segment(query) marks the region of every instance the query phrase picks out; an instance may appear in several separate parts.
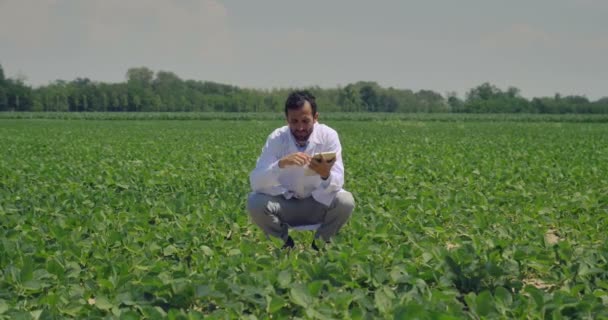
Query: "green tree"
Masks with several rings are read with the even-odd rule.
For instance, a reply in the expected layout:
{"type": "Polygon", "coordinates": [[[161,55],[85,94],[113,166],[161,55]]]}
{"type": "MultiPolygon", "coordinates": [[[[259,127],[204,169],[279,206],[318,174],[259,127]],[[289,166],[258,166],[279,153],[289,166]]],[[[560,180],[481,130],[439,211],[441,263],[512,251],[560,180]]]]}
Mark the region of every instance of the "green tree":
{"type": "Polygon", "coordinates": [[[415,94],[417,98],[418,102],[422,109],[417,111],[428,112],[444,112],[448,110],[447,104],[443,98],[440,94],[431,90],[420,90],[415,94]]]}
{"type": "Polygon", "coordinates": [[[142,87],[151,86],[154,76],[154,72],[146,67],[138,67],[136,68],[130,68],[126,73],[126,78],[128,83],[138,85],[142,87]]]}
{"type": "MultiPolygon", "coordinates": [[[[242,89],[235,86],[209,81],[182,80],[175,73],[167,71],[155,72],[146,67],[129,68],[125,74],[126,82],[106,83],[94,82],[87,78],[78,78],[69,82],[59,80],[37,88],[31,88],[24,83],[25,77],[7,78],[0,64],[0,111],[181,111],[282,112],[285,98],[294,88],[262,89],[242,89]]],[[[520,90],[514,86],[503,90],[487,82],[469,90],[463,101],[454,93],[447,93],[445,97],[431,90],[421,90],[414,92],[408,89],[384,88],[372,81],[360,81],[341,88],[321,88],[317,86],[302,88],[310,91],[316,96],[321,112],[359,111],[378,112],[461,112],[510,113],[515,112],[536,113],[608,113],[608,98],[592,102],[584,96],[560,96],[535,98],[530,101],[521,96],[520,90]]]]}
{"type": "Polygon", "coordinates": [[[359,89],[360,97],[367,111],[373,112],[378,111],[378,96],[376,88],[379,86],[373,82],[365,84],[359,89]]]}
{"type": "Polygon", "coordinates": [[[466,101],[471,102],[482,100],[486,101],[494,99],[499,97],[502,93],[500,89],[490,83],[486,82],[470,90],[467,94],[466,101]]]}
{"type": "Polygon", "coordinates": [[[487,113],[506,113],[531,112],[530,103],[524,98],[520,96],[520,90],[514,87],[509,87],[507,91],[503,91],[497,87],[491,84],[486,82],[470,90],[467,94],[466,100],[462,112],[487,113]]]}
{"type": "Polygon", "coordinates": [[[339,90],[337,103],[341,108],[342,111],[353,112],[362,110],[363,102],[361,98],[356,89],[353,85],[348,85],[341,90],[339,90]]]}
{"type": "Polygon", "coordinates": [[[4,111],[8,110],[8,96],[7,91],[4,87],[0,86],[0,111],[4,111]]]}
{"type": "Polygon", "coordinates": [[[0,65],[0,86],[4,83],[6,79],[5,76],[3,68],[1,64],[0,65]]]}
{"type": "Polygon", "coordinates": [[[455,92],[449,92],[447,95],[447,102],[451,112],[461,112],[463,111],[464,103],[457,95],[455,92]]]}

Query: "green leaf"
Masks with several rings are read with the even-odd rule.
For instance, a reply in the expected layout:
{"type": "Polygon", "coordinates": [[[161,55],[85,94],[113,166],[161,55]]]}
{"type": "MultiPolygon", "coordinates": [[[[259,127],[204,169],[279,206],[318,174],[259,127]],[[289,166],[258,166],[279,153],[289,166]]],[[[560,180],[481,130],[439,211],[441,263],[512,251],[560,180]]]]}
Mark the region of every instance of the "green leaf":
{"type": "Polygon", "coordinates": [[[286,301],[282,298],[279,296],[275,296],[271,297],[267,307],[267,312],[271,313],[271,314],[276,312],[278,311],[285,305],[286,301]]]}
{"type": "Polygon", "coordinates": [[[493,301],[492,296],[489,291],[485,290],[484,290],[477,296],[476,301],[476,310],[479,315],[483,316],[487,316],[493,309],[493,301]]]}
{"type": "Polygon", "coordinates": [[[381,313],[385,313],[389,311],[392,305],[392,303],[390,299],[383,290],[376,290],[374,296],[374,301],[376,306],[379,310],[381,313]]]}
{"type": "Polygon", "coordinates": [[[141,318],[141,316],[136,312],[131,310],[127,310],[129,311],[122,312],[119,319],[122,320],[137,320],[141,318]]]}
{"type": "Polygon", "coordinates": [[[291,301],[298,305],[299,305],[306,308],[307,307],[311,304],[312,300],[308,293],[308,289],[303,285],[302,284],[298,284],[291,288],[290,293],[290,297],[291,301]]]}
{"type": "Polygon", "coordinates": [[[166,312],[161,308],[157,306],[142,306],[141,309],[140,309],[143,315],[144,316],[151,319],[156,319],[165,318],[166,316],[166,312]]]}
{"type": "Polygon", "coordinates": [[[504,288],[502,287],[497,287],[494,294],[496,300],[503,304],[505,306],[510,306],[512,303],[512,296],[510,292],[504,288]]]}
{"type": "Polygon", "coordinates": [[[106,310],[106,311],[112,308],[113,306],[107,298],[108,297],[102,296],[97,296],[95,299],[95,306],[100,309],[102,310],[106,310]]]}
{"type": "Polygon", "coordinates": [[[278,277],[278,281],[280,286],[283,287],[287,287],[291,282],[291,272],[287,270],[283,270],[279,273],[278,277]]]}
{"type": "Polygon", "coordinates": [[[33,310],[35,311],[30,311],[30,316],[31,314],[32,319],[37,320],[39,319],[44,310],[33,310]]]}
{"type": "Polygon", "coordinates": [[[163,254],[164,256],[168,256],[176,254],[178,251],[178,250],[175,246],[171,245],[167,245],[163,250],[163,254]]]}
{"type": "Polygon", "coordinates": [[[196,288],[196,297],[200,298],[208,296],[213,293],[213,291],[211,287],[207,285],[201,285],[196,288]]]}
{"type": "Polygon", "coordinates": [[[213,250],[209,247],[204,245],[199,248],[202,250],[202,251],[204,255],[209,256],[213,256],[213,250]]]}
{"type": "Polygon", "coordinates": [[[48,284],[42,282],[37,280],[31,280],[22,284],[22,287],[26,290],[31,291],[35,291],[35,292],[39,291],[48,286],[48,284]]]}
{"type": "Polygon", "coordinates": [[[236,249],[232,249],[228,252],[228,256],[233,256],[240,255],[241,253],[240,249],[234,248],[236,249]]]}
{"type": "Polygon", "coordinates": [[[47,261],[46,267],[47,271],[58,276],[63,276],[63,274],[65,271],[62,265],[58,263],[55,259],[51,259],[47,261]]]}
{"type": "Polygon", "coordinates": [[[471,292],[466,295],[465,295],[464,299],[466,303],[470,310],[477,310],[477,305],[476,301],[477,295],[473,292],[471,292]]]}
{"type": "Polygon", "coordinates": [[[398,265],[393,267],[390,273],[389,273],[391,281],[395,283],[403,283],[407,282],[410,278],[404,266],[398,265]]]}
{"type": "Polygon", "coordinates": [[[425,311],[423,307],[415,302],[412,302],[405,306],[401,306],[395,309],[393,313],[393,318],[397,320],[398,319],[424,319],[425,311]]]}
{"type": "Polygon", "coordinates": [[[11,313],[11,320],[31,320],[32,318],[31,314],[29,312],[19,310],[21,311],[18,311],[11,313]]]}
{"type": "Polygon", "coordinates": [[[528,293],[533,299],[537,306],[538,310],[541,310],[544,305],[544,296],[543,292],[536,288],[532,286],[529,285],[524,288],[524,292],[528,293]]]}
{"type": "Polygon", "coordinates": [[[305,311],[308,318],[313,319],[330,320],[331,318],[326,316],[322,313],[317,310],[310,307],[305,309],[305,311]]]}
{"type": "Polygon", "coordinates": [[[114,288],[114,284],[108,280],[106,279],[99,279],[98,281],[98,285],[103,288],[109,289],[113,289],[114,288]]]}
{"type": "Polygon", "coordinates": [[[116,296],[116,300],[119,304],[123,304],[129,306],[133,305],[136,303],[133,301],[132,294],[129,292],[125,292],[121,293],[116,296]]]}
{"type": "Polygon", "coordinates": [[[1,299],[0,300],[0,314],[2,314],[6,312],[9,308],[9,306],[6,302],[5,300],[1,299]]]}
{"type": "Polygon", "coordinates": [[[33,270],[34,264],[31,258],[32,257],[28,257],[24,258],[23,266],[21,267],[20,278],[21,282],[26,282],[30,280],[32,280],[33,274],[33,270]]]}
{"type": "Polygon", "coordinates": [[[322,288],[323,283],[321,282],[323,281],[316,280],[311,282],[307,285],[307,287],[309,292],[312,297],[318,297],[322,288]]]}

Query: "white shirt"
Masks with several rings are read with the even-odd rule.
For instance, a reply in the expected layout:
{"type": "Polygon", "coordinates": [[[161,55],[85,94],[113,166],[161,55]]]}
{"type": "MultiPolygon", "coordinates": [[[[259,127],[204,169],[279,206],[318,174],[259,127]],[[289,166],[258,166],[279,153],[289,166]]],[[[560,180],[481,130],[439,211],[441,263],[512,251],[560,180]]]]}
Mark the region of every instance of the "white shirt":
{"type": "Polygon", "coordinates": [[[273,196],[282,195],[287,199],[294,197],[300,199],[312,196],[315,200],[327,206],[332,203],[337,193],[342,190],[344,182],[344,169],[341,154],[341,146],[337,132],[326,125],[315,123],[307,145],[304,151],[299,150],[295,140],[288,126],[281,127],[273,131],[268,137],[261,154],[257,161],[256,167],[250,174],[251,187],[254,192],[268,194],[273,196]],[[336,161],[331,169],[329,178],[324,181],[318,174],[312,175],[306,175],[307,167],[291,166],[280,169],[278,163],[281,158],[295,152],[305,152],[311,156],[320,152],[336,152],[336,161]]]}

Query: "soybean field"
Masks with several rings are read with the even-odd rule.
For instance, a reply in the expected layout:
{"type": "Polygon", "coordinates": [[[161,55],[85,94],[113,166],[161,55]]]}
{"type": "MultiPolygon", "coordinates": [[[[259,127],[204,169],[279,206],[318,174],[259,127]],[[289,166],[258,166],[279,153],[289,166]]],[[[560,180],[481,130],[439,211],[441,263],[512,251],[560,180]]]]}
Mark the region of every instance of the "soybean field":
{"type": "Polygon", "coordinates": [[[65,318],[116,319],[269,319],[464,319],[527,318],[531,319],[608,318],[608,124],[600,122],[535,121],[490,119],[435,121],[422,119],[326,120],[341,136],[346,176],[345,188],[353,193],[357,204],[352,217],[333,242],[317,253],[309,248],[312,232],[291,232],[297,247],[290,251],[281,250],[279,240],[268,239],[249,220],[245,206],[250,187],[248,178],[269,132],[285,123],[279,119],[162,120],[0,119],[0,319],[61,319],[65,318]]]}

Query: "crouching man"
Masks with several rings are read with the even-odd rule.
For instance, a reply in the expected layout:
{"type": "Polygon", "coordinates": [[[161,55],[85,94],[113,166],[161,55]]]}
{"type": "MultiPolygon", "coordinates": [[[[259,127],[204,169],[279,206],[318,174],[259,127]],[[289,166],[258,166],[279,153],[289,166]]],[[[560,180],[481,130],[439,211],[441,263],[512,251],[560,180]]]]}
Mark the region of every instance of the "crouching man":
{"type": "Polygon", "coordinates": [[[313,249],[318,250],[314,239],[320,238],[327,243],[348,220],[355,206],[352,194],[343,189],[344,179],[344,171],[341,146],[337,132],[328,126],[319,123],[315,97],[306,91],[296,91],[289,95],[285,104],[285,113],[287,125],[277,129],[269,135],[254,170],[250,173],[250,181],[253,192],[249,195],[247,206],[251,219],[268,235],[280,238],[284,241],[283,248],[293,248],[294,242],[288,233],[290,227],[318,225],[312,244],[313,249]],[[312,157],[320,153],[325,153],[320,157],[312,157]]]}

